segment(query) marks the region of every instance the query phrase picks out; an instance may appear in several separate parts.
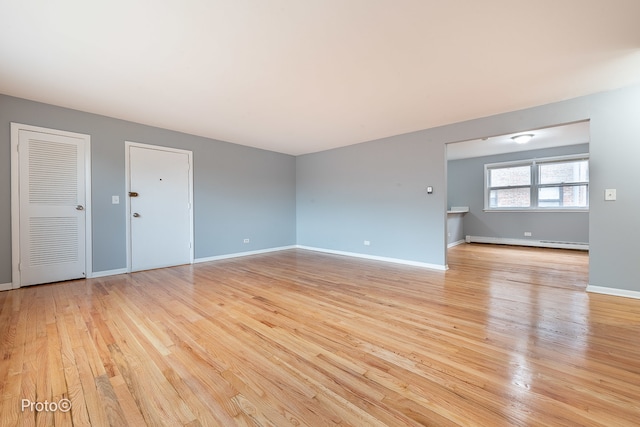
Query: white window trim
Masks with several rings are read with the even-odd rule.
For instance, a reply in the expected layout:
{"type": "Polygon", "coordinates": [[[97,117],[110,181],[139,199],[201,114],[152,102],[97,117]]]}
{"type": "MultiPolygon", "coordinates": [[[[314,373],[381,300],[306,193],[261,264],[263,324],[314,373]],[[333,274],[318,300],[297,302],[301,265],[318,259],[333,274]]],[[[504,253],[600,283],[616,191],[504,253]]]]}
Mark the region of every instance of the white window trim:
{"type": "MultiPolygon", "coordinates": [[[[560,208],[556,207],[548,208],[542,208],[537,206],[537,200],[535,200],[536,206],[525,208],[521,207],[513,208],[489,208],[489,170],[496,168],[504,168],[518,166],[533,166],[543,163],[549,163],[565,161],[570,161],[589,160],[589,153],[581,153],[579,154],[527,159],[503,162],[490,163],[484,164],[484,181],[483,185],[484,197],[484,212],[545,212],[549,213],[554,212],[588,212],[590,207],[582,208],[571,207],[567,208],[560,208]]],[[[537,167],[532,168],[532,180],[533,184],[528,187],[537,187],[537,167]]]]}

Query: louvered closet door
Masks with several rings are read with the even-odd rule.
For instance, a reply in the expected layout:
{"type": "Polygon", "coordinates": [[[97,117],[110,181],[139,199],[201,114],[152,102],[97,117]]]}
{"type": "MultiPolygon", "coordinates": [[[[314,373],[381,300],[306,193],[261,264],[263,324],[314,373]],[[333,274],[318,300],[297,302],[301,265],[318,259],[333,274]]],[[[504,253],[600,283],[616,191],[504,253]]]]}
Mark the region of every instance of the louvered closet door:
{"type": "Polygon", "coordinates": [[[21,130],[19,136],[20,186],[20,269],[22,286],[66,280],[85,277],[85,173],[84,140],[71,137],[21,130]]]}

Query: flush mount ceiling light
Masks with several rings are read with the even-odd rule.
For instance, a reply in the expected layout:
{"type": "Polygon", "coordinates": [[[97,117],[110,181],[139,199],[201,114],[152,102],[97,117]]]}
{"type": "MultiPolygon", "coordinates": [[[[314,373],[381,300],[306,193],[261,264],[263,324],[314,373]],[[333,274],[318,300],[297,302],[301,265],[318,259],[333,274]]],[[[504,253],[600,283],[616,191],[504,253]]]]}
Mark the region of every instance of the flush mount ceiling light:
{"type": "Polygon", "coordinates": [[[511,137],[512,140],[519,144],[524,144],[528,142],[532,139],[534,135],[532,134],[520,134],[522,135],[518,135],[511,137]]]}

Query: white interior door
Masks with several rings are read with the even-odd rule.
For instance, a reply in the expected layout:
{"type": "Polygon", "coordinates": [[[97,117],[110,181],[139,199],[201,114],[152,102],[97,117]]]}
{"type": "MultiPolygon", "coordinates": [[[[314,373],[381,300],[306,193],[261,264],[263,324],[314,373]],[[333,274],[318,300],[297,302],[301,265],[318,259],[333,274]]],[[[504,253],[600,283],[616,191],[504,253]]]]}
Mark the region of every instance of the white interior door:
{"type": "Polygon", "coordinates": [[[85,150],[88,150],[86,136],[77,138],[69,136],[19,129],[18,133],[19,205],[19,285],[24,286],[86,277],[86,256],[85,252],[86,218],[85,150]]]}
{"type": "Polygon", "coordinates": [[[186,151],[129,145],[129,205],[131,270],[136,271],[192,263],[192,242],[191,171],[191,153],[186,151]]]}

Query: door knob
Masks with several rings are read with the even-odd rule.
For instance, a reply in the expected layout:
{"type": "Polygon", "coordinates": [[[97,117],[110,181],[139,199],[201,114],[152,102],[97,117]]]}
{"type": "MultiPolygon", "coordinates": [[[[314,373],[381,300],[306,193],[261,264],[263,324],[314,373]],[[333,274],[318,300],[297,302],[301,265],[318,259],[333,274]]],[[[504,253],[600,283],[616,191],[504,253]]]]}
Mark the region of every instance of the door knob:
{"type": "Polygon", "coordinates": [[[138,218],[136,217],[140,217],[140,214],[138,213],[133,213],[133,217],[138,218]]]}
{"type": "Polygon", "coordinates": [[[79,211],[85,210],[83,209],[85,208],[81,205],[77,205],[75,209],[79,211]]]}

